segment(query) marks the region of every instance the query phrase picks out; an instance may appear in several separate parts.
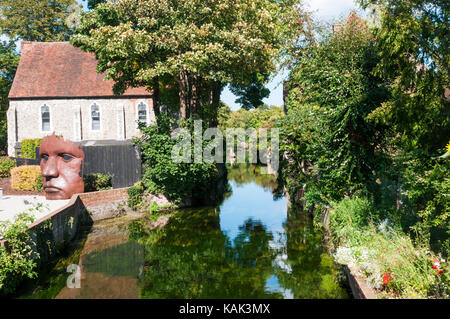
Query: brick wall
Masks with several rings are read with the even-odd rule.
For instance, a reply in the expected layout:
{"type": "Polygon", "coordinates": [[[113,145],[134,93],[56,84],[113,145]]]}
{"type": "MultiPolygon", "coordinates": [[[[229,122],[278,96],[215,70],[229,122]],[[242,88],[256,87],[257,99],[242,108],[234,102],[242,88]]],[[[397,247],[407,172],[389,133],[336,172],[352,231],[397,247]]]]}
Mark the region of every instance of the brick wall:
{"type": "Polygon", "coordinates": [[[110,202],[116,200],[122,199],[126,200],[128,197],[127,191],[128,187],[122,188],[103,191],[92,192],[79,194],[81,200],[85,207],[94,206],[101,204],[110,202]]]}

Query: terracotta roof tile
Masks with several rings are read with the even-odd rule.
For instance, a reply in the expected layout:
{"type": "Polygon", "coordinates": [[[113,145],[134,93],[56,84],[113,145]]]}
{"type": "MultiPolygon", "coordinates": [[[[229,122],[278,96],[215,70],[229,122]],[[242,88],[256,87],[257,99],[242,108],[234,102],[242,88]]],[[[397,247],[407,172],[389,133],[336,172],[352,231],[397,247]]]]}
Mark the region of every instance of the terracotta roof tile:
{"type": "MultiPolygon", "coordinates": [[[[66,97],[91,97],[113,96],[113,80],[104,81],[104,74],[98,74],[96,71],[97,61],[94,54],[85,52],[73,46],[68,42],[29,42],[23,41],[21,48],[21,57],[12,87],[9,94],[9,98],[66,97]]],[[[145,88],[130,88],[122,95],[151,95],[145,88]]]]}

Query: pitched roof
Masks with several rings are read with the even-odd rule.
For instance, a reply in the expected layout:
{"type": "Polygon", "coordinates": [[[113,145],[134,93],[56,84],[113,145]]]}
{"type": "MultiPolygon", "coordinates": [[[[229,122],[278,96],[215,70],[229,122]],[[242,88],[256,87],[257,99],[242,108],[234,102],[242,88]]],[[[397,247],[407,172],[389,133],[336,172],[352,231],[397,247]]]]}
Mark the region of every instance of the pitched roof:
{"type": "MultiPolygon", "coordinates": [[[[87,53],[73,46],[68,42],[31,42],[23,41],[21,45],[21,56],[19,64],[9,96],[10,99],[19,98],[30,98],[93,97],[109,97],[113,96],[113,80],[104,81],[104,74],[98,74],[96,70],[97,65],[97,61],[94,53],[87,53]]],[[[152,95],[144,88],[129,88],[123,95],[128,96],[132,95],[136,96],[147,95],[152,95]]]]}
{"type": "Polygon", "coordinates": [[[333,32],[335,33],[339,32],[345,27],[350,27],[355,28],[358,30],[362,30],[366,32],[367,32],[367,26],[363,19],[357,15],[353,10],[346,19],[345,21],[338,22],[333,25],[333,32]]]}

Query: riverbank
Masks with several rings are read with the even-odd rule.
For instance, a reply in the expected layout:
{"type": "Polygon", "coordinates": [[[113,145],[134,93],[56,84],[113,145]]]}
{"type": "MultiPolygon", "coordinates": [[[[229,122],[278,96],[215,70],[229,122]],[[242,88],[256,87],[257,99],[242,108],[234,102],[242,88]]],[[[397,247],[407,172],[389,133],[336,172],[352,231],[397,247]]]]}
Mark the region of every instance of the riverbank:
{"type": "Polygon", "coordinates": [[[435,254],[427,248],[413,243],[409,236],[403,233],[399,227],[387,217],[382,218],[371,212],[373,208],[367,200],[356,198],[352,199],[348,198],[333,205],[325,215],[324,224],[328,232],[335,260],[346,267],[350,282],[355,286],[355,294],[359,293],[365,298],[412,299],[446,299],[450,297],[448,288],[450,280],[448,263],[439,254],[435,254]],[[374,216],[366,220],[363,216],[374,216]]]}

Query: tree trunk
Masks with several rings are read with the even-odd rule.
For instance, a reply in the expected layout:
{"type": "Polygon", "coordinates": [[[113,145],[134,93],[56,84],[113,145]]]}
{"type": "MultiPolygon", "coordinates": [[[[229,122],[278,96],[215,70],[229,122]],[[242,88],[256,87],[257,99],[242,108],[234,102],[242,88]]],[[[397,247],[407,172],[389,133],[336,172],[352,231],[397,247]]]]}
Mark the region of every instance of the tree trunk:
{"type": "Polygon", "coordinates": [[[213,107],[214,111],[214,114],[211,123],[211,127],[217,127],[218,125],[218,109],[220,101],[220,96],[222,88],[222,84],[219,82],[214,82],[212,86],[211,99],[211,103],[213,107]]]}
{"type": "Polygon", "coordinates": [[[155,117],[159,116],[160,114],[160,95],[159,82],[157,77],[156,77],[153,82],[153,94],[152,98],[153,102],[153,108],[155,117]]]}
{"type": "Polygon", "coordinates": [[[191,89],[190,91],[191,93],[190,98],[191,96],[190,102],[191,108],[190,106],[191,112],[191,116],[195,114],[198,114],[199,102],[199,94],[197,85],[198,85],[197,77],[194,75],[193,75],[189,78],[191,79],[190,84],[191,89]]]}
{"type": "Polygon", "coordinates": [[[180,70],[179,87],[179,93],[180,111],[180,115],[181,119],[187,119],[188,114],[187,111],[188,106],[187,103],[187,94],[188,94],[187,90],[188,90],[186,75],[184,70],[182,70],[181,72],[180,70]]]}

